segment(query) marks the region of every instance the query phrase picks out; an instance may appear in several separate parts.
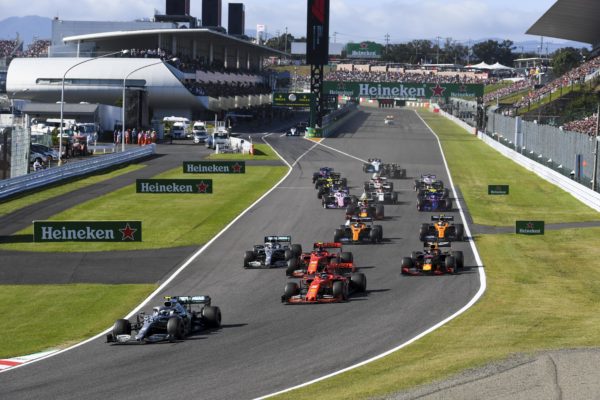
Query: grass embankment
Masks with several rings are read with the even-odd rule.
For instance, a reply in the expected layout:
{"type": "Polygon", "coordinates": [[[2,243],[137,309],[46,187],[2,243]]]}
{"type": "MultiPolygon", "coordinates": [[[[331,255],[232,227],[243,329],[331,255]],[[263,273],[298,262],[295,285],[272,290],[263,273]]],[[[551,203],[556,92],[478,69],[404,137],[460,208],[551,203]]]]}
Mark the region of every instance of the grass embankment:
{"type": "Polygon", "coordinates": [[[8,214],[20,209],[43,201],[49,199],[105,181],[124,174],[138,170],[146,166],[142,164],[134,164],[120,169],[103,172],[67,183],[62,185],[39,190],[18,198],[0,203],[0,216],[8,214]]]}
{"type": "Polygon", "coordinates": [[[0,285],[0,312],[5,321],[0,332],[0,358],[6,358],[25,355],[78,342],[94,335],[111,326],[114,320],[123,317],[155,289],[155,285],[110,285],[75,284],[71,285],[0,285]]]}
{"type": "MultiPolygon", "coordinates": [[[[0,245],[0,249],[10,250],[52,252],[82,252],[151,249],[198,245],[206,242],[231,220],[269,189],[286,173],[288,167],[270,166],[248,166],[244,175],[235,174],[227,175],[218,174],[206,175],[197,175],[183,174],[181,167],[161,174],[155,178],[199,178],[213,180],[213,194],[202,195],[158,194],[137,194],[134,183],[124,188],[72,208],[50,218],[52,220],[141,220],[143,229],[143,242],[112,243],[108,242],[87,243],[83,245],[76,242],[54,243],[13,243],[0,245]]],[[[17,233],[19,235],[33,235],[33,225],[17,233]]]]}
{"type": "MultiPolygon", "coordinates": [[[[546,231],[545,236],[483,235],[476,238],[477,246],[483,260],[488,282],[486,294],[471,310],[413,344],[379,361],[277,398],[298,400],[318,398],[339,399],[362,399],[389,394],[451,376],[463,370],[480,366],[516,353],[527,353],[549,349],[600,346],[600,317],[596,306],[600,301],[600,269],[594,267],[600,255],[600,248],[592,245],[600,234],[599,228],[546,231]]],[[[558,223],[563,216],[567,222],[572,214],[581,214],[596,219],[598,215],[579,203],[561,199],[564,194],[559,188],[549,187],[533,174],[520,170],[518,181],[512,182],[514,164],[506,158],[488,152],[488,147],[441,117],[422,111],[426,120],[440,136],[455,183],[460,186],[476,221],[513,221],[516,215],[548,215],[558,223]],[[496,183],[511,183],[511,195],[501,199],[494,197],[486,207],[476,204],[485,200],[482,191],[490,178],[496,183]],[[562,209],[565,203],[572,207],[566,215],[562,209]]]]}
{"type": "Polygon", "coordinates": [[[491,93],[499,89],[509,86],[513,84],[512,82],[500,82],[496,83],[490,84],[484,86],[484,95],[490,93],[491,93]]]}
{"type": "Polygon", "coordinates": [[[211,153],[207,158],[211,160],[279,160],[279,157],[275,153],[271,147],[266,144],[256,143],[254,145],[254,155],[247,154],[235,153],[223,153],[217,154],[211,153]]]}
{"type": "Polygon", "coordinates": [[[517,110],[517,115],[522,115],[536,110],[543,106],[548,104],[558,99],[571,93],[579,93],[584,91],[585,87],[581,85],[576,85],[572,86],[566,86],[562,88],[562,89],[548,95],[537,102],[532,102],[530,106],[526,106],[522,107],[517,110]]]}

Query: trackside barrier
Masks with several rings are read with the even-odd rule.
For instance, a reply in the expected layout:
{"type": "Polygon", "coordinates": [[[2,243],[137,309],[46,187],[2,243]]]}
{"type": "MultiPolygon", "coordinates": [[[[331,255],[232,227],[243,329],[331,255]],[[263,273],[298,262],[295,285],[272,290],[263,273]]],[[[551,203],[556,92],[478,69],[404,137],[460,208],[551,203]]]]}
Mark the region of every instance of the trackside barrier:
{"type": "MultiPolygon", "coordinates": [[[[535,161],[530,159],[511,149],[503,145],[482,132],[477,133],[478,138],[491,147],[513,161],[538,175],[543,179],[559,187],[593,209],[600,212],[600,194],[561,174],[535,161]]],[[[458,119],[440,109],[439,114],[456,123],[472,135],[474,128],[466,124],[461,124],[456,121],[458,119]]]]}
{"type": "Polygon", "coordinates": [[[334,134],[346,120],[346,119],[354,114],[358,110],[356,104],[350,103],[344,107],[333,112],[327,116],[327,122],[322,129],[322,137],[328,137],[334,134]]]}
{"type": "Polygon", "coordinates": [[[147,146],[139,147],[123,152],[91,157],[87,160],[78,162],[70,162],[58,167],[56,167],[5,180],[0,180],[0,200],[4,199],[17,194],[42,187],[65,180],[99,171],[117,165],[126,163],[149,156],[156,153],[156,145],[152,144],[147,146]]]}

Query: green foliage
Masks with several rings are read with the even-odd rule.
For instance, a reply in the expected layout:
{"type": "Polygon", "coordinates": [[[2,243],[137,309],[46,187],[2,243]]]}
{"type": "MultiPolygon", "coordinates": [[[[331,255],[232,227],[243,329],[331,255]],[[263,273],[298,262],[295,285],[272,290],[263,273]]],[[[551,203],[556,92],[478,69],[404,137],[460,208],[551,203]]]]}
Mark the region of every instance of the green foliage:
{"type": "Polygon", "coordinates": [[[511,66],[514,60],[515,56],[511,51],[514,49],[513,42],[509,40],[502,41],[501,43],[495,40],[488,40],[483,42],[478,43],[473,46],[473,52],[476,58],[489,64],[493,64],[498,62],[504,65],[511,66]]]}
{"type": "Polygon", "coordinates": [[[560,76],[572,69],[578,67],[582,61],[582,57],[580,53],[577,49],[570,47],[562,49],[553,57],[552,62],[553,73],[557,76],[560,76]]]}

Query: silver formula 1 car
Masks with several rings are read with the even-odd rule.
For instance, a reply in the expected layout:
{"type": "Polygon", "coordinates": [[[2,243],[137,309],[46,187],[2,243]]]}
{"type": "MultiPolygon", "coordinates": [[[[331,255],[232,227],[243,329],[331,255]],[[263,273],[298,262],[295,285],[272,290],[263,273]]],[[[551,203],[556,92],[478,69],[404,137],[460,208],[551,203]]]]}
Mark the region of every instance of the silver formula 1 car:
{"type": "Polygon", "coordinates": [[[264,237],[264,244],[260,245],[254,245],[253,249],[245,252],[243,264],[243,268],[264,268],[287,267],[290,259],[298,257],[302,252],[302,247],[298,244],[291,244],[291,236],[278,236],[273,235],[264,237]]]}
{"type": "Polygon", "coordinates": [[[151,314],[139,313],[133,323],[127,319],[118,319],[113,326],[112,330],[107,336],[107,343],[147,343],[158,342],[167,340],[173,342],[183,339],[193,333],[209,328],[217,328],[221,326],[221,312],[219,308],[211,305],[211,298],[207,296],[166,296],[163,305],[154,307],[151,314]]]}

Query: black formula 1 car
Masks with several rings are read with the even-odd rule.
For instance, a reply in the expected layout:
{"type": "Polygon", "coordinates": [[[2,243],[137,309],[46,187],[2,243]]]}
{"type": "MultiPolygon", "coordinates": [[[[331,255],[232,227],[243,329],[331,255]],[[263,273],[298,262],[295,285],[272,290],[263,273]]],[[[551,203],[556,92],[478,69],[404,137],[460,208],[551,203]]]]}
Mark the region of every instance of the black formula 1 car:
{"type": "Polygon", "coordinates": [[[368,162],[363,164],[363,172],[370,173],[376,173],[383,177],[394,179],[402,179],[406,177],[406,170],[402,168],[396,163],[383,163],[380,159],[374,158],[376,159],[369,159],[368,162]]]}
{"type": "Polygon", "coordinates": [[[424,242],[430,242],[438,240],[443,241],[464,241],[464,228],[463,224],[457,224],[451,223],[455,220],[453,216],[438,215],[431,217],[432,223],[427,224],[427,223],[422,224],[419,235],[420,240],[424,242]]]}
{"type": "Polygon", "coordinates": [[[139,313],[133,323],[127,319],[118,319],[113,326],[112,330],[106,337],[108,343],[149,343],[167,340],[173,342],[183,339],[192,334],[207,328],[217,328],[221,326],[221,312],[219,308],[211,305],[211,298],[207,296],[166,296],[163,305],[154,307],[152,314],[139,313]]]}
{"type": "Polygon", "coordinates": [[[281,236],[273,235],[264,237],[264,244],[258,244],[253,246],[253,250],[246,251],[244,257],[243,268],[264,268],[287,267],[290,259],[300,256],[302,252],[301,244],[291,244],[291,236],[281,236]]]}
{"type": "Polygon", "coordinates": [[[442,252],[439,247],[449,246],[449,243],[445,243],[437,242],[428,242],[424,243],[424,250],[412,252],[411,257],[403,257],[401,261],[401,273],[405,275],[441,275],[446,273],[455,274],[464,268],[464,257],[462,251],[456,251],[442,252]]]}
{"type": "Polygon", "coordinates": [[[416,206],[418,211],[452,211],[452,200],[447,197],[447,193],[442,189],[433,189],[421,190],[418,194],[416,206]]]}
{"type": "Polygon", "coordinates": [[[373,221],[372,218],[368,218],[352,217],[345,225],[341,225],[340,228],[336,229],[334,233],[334,242],[357,243],[380,243],[383,239],[383,229],[381,225],[373,225],[373,221]]]}

